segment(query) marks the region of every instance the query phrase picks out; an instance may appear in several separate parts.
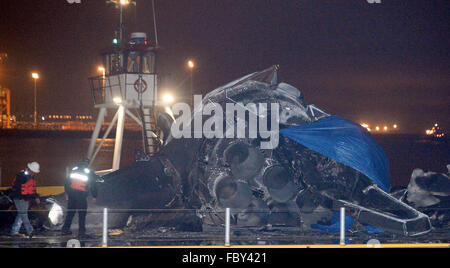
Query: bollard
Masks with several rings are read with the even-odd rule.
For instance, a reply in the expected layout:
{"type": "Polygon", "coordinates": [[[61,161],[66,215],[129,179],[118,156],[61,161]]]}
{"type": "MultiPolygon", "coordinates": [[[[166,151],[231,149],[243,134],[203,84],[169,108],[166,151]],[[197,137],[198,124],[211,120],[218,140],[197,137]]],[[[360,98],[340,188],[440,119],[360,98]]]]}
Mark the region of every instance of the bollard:
{"type": "Polygon", "coordinates": [[[231,218],[230,208],[226,208],[225,229],[225,246],[228,247],[230,246],[230,216],[231,218]]]}
{"type": "Polygon", "coordinates": [[[340,210],[340,244],[341,246],[345,246],[345,209],[343,206],[340,210]]]}
{"type": "Polygon", "coordinates": [[[103,234],[102,247],[107,247],[108,245],[108,210],[109,209],[105,208],[103,210],[103,234]]]}

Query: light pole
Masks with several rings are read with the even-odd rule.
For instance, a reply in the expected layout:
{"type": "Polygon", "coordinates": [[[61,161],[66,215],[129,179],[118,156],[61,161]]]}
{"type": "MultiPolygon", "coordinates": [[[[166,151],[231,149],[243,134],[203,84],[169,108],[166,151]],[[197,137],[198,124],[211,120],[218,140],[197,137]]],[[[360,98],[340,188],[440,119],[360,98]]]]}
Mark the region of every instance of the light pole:
{"type": "Polygon", "coordinates": [[[106,71],[104,67],[99,65],[98,70],[102,75],[102,98],[104,102],[105,100],[105,93],[106,77],[106,71]]]}
{"type": "Polygon", "coordinates": [[[130,4],[130,0],[120,0],[119,4],[120,8],[120,29],[119,40],[119,44],[122,45],[123,31],[123,8],[124,6],[128,6],[130,4]]]}
{"type": "Polygon", "coordinates": [[[99,72],[102,73],[102,76],[105,76],[105,72],[106,72],[105,68],[103,66],[99,66],[98,69],[99,72]]]}
{"type": "Polygon", "coordinates": [[[187,65],[190,71],[190,83],[191,81],[190,90],[190,97],[192,101],[193,104],[193,87],[194,87],[193,83],[195,82],[193,82],[194,76],[193,78],[193,73],[195,66],[195,64],[193,60],[189,60],[187,63],[187,65]]]}
{"type": "Polygon", "coordinates": [[[37,73],[32,73],[32,77],[34,80],[34,123],[36,126],[37,122],[37,79],[39,79],[39,74],[37,73]]]}

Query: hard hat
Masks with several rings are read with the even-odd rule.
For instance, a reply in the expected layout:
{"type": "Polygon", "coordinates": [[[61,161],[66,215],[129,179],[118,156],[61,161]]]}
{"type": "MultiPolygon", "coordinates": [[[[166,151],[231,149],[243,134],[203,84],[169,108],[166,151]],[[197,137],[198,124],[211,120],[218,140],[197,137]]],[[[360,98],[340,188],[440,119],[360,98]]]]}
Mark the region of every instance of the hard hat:
{"type": "Polygon", "coordinates": [[[28,163],[27,165],[28,169],[35,173],[40,173],[40,167],[39,163],[35,162],[31,162],[33,163],[28,163]]]}

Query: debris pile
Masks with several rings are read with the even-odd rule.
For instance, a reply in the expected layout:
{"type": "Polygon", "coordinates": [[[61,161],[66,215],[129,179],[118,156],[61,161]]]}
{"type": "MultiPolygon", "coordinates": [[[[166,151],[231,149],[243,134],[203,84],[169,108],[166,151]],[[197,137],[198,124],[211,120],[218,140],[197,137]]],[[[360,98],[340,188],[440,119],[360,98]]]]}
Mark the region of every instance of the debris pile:
{"type": "MultiPolygon", "coordinates": [[[[296,226],[307,230],[313,224],[331,220],[332,212],[343,206],[347,208],[351,217],[362,224],[376,227],[385,231],[407,235],[415,235],[430,232],[431,226],[427,216],[382,191],[387,185],[377,185],[375,181],[357,170],[310,149],[283,135],[278,136],[278,146],[267,149],[260,145],[269,139],[260,137],[239,136],[239,131],[250,134],[251,122],[249,114],[244,120],[234,113],[232,122],[225,120],[222,125],[224,132],[239,138],[214,138],[196,137],[193,128],[191,138],[179,138],[169,137],[162,151],[147,162],[140,162],[105,177],[105,182],[99,186],[98,204],[118,209],[174,209],[174,213],[140,215],[146,219],[139,221],[139,226],[161,225],[182,226],[188,222],[186,229],[202,230],[197,224],[219,225],[224,223],[224,208],[232,208],[233,223],[239,226],[296,226]],[[179,209],[186,209],[197,213],[183,214],[179,209]]],[[[330,116],[313,105],[307,105],[300,91],[290,85],[277,82],[277,66],[261,72],[252,74],[230,83],[207,94],[202,103],[203,108],[212,103],[215,107],[220,106],[225,118],[227,105],[232,104],[248,108],[252,104],[266,104],[265,117],[272,118],[273,114],[279,114],[278,122],[280,129],[313,124],[330,116]],[[277,103],[278,107],[270,104],[277,103]]],[[[208,122],[214,113],[207,115],[202,113],[202,122],[208,122]]],[[[132,221],[138,221],[139,215],[135,215],[132,221]]],[[[376,170],[378,163],[371,163],[376,170]]],[[[193,119],[189,124],[196,125],[193,119]]],[[[379,169],[387,168],[379,165],[379,169]]]]}
{"type": "Polygon", "coordinates": [[[425,172],[421,169],[415,169],[412,174],[410,182],[407,188],[396,193],[400,200],[411,205],[429,216],[433,226],[439,228],[450,227],[450,165],[447,165],[448,173],[425,172]]]}

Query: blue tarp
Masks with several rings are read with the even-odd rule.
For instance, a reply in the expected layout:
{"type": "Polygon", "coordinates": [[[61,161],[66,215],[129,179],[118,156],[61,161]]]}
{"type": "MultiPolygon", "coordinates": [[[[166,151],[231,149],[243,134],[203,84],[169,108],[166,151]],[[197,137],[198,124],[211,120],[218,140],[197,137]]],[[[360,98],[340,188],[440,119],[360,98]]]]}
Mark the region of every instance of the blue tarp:
{"type": "Polygon", "coordinates": [[[389,177],[389,163],[385,153],[382,149],[371,136],[369,132],[354,122],[335,116],[329,116],[311,124],[292,127],[280,130],[281,134],[312,150],[343,164],[349,166],[365,175],[387,192],[390,186],[389,177]]]}

